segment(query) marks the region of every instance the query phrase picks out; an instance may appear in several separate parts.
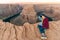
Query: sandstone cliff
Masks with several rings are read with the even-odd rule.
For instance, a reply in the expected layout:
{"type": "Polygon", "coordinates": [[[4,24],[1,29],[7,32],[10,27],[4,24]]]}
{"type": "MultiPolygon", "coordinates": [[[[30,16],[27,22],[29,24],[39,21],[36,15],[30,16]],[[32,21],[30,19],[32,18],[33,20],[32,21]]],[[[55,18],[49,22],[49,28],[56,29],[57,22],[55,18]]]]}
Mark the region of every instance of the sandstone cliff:
{"type": "MultiPolygon", "coordinates": [[[[25,23],[23,26],[17,26],[13,24],[6,22],[2,22],[4,21],[0,20],[0,40],[42,40],[40,38],[40,36],[41,38],[40,33],[37,26],[38,23],[34,24],[25,23]]],[[[51,28],[46,31],[46,36],[47,34],[48,38],[47,40],[60,40],[60,23],[59,25],[60,21],[55,21],[57,22],[53,21],[49,23],[51,25],[49,27],[51,28]]]]}
{"type": "Polygon", "coordinates": [[[44,10],[45,13],[43,13],[47,16],[48,16],[55,21],[60,20],[60,14],[59,9],[60,11],[60,5],[58,5],[60,4],[56,5],[52,4],[54,5],[48,4],[38,4],[32,5],[34,4],[29,5],[31,4],[27,5],[24,4],[23,7],[23,11],[22,9],[21,15],[10,21],[13,21],[11,23],[18,25],[20,25],[21,23],[21,25],[26,22],[32,23],[36,23],[37,19],[37,15],[36,14],[41,11],[44,10]]]}
{"type": "Polygon", "coordinates": [[[11,20],[11,23],[18,25],[20,25],[21,23],[21,25],[25,23],[26,22],[32,23],[30,24],[36,23],[37,19],[37,17],[36,13],[34,9],[34,6],[32,5],[24,5],[23,9],[19,16],[14,19],[11,20]]]}
{"type": "Polygon", "coordinates": [[[22,7],[20,5],[16,4],[12,5],[14,4],[0,4],[0,19],[2,19],[13,15],[18,13],[18,12],[22,10],[22,7]]]}
{"type": "Polygon", "coordinates": [[[60,5],[59,4],[55,5],[53,4],[52,6],[51,4],[35,4],[35,6],[33,4],[30,5],[30,4],[29,5],[25,5],[25,4],[23,5],[21,4],[19,5],[19,4],[11,4],[11,5],[10,4],[7,4],[5,5],[5,4],[0,4],[0,19],[2,19],[8,17],[8,16],[12,16],[12,15],[17,14],[18,11],[22,10],[22,15],[19,16],[12,19],[11,19],[11,23],[16,24],[16,25],[20,25],[21,24],[22,25],[24,22],[28,21],[29,23],[36,23],[37,18],[36,18],[36,13],[41,11],[40,11],[45,10],[45,13],[44,14],[52,18],[53,20],[60,20],[60,11],[59,10],[60,10],[60,5]],[[35,10],[37,10],[35,11],[35,10]],[[51,11],[53,11],[51,12],[51,11]],[[3,14],[5,14],[3,15],[3,14]],[[23,9],[23,10],[22,9],[23,9]]]}
{"type": "Polygon", "coordinates": [[[36,12],[39,12],[43,10],[46,12],[44,14],[49,16],[50,17],[54,20],[57,21],[55,20],[60,20],[60,15],[59,17],[60,13],[59,10],[60,12],[60,5],[58,4],[36,4],[34,7],[34,10],[35,8],[36,12]]]}

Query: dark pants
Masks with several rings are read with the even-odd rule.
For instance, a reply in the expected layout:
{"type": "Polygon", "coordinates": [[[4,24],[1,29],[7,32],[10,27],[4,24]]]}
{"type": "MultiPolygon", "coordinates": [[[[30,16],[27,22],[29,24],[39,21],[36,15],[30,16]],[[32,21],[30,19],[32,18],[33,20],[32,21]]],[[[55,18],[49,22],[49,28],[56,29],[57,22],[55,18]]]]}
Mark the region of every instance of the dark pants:
{"type": "Polygon", "coordinates": [[[38,26],[40,33],[45,33],[45,29],[40,25],[38,25],[38,26]]]}

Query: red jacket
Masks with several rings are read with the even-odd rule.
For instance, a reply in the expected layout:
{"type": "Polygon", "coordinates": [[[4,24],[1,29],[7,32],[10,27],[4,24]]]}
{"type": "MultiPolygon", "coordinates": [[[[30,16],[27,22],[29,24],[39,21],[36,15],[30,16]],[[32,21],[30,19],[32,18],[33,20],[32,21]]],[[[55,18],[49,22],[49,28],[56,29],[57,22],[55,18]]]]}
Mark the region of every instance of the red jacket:
{"type": "Polygon", "coordinates": [[[45,18],[43,21],[43,28],[44,28],[48,29],[49,27],[49,23],[48,18],[45,18]]]}

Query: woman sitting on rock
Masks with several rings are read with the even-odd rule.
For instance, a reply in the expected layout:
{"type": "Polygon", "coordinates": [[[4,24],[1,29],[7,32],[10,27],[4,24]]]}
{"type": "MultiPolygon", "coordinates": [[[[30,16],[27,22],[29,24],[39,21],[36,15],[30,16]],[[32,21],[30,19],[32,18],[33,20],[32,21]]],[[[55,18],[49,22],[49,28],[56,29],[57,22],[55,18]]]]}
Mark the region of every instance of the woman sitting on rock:
{"type": "Polygon", "coordinates": [[[45,33],[46,29],[49,29],[49,23],[48,18],[45,18],[47,17],[43,14],[42,14],[38,16],[38,19],[42,22],[39,22],[38,27],[40,31],[42,37],[40,38],[43,39],[47,39],[47,37],[45,33]]]}

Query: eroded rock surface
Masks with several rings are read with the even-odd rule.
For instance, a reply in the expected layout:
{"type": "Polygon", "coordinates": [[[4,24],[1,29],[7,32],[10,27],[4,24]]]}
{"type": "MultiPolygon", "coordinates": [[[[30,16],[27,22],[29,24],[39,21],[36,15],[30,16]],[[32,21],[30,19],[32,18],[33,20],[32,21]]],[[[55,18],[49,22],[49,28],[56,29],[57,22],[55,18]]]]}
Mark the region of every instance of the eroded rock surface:
{"type": "Polygon", "coordinates": [[[60,5],[58,4],[36,4],[34,7],[36,11],[37,12],[44,11],[45,13],[44,14],[52,18],[54,21],[59,20],[60,20],[60,15],[59,17],[60,13],[59,10],[60,12],[60,5]]]}
{"type": "Polygon", "coordinates": [[[58,4],[58,5],[54,5],[55,4],[51,5],[51,4],[35,4],[35,6],[33,4],[30,4],[28,5],[26,4],[26,5],[25,4],[22,6],[22,4],[19,5],[19,4],[16,4],[14,5],[14,4],[11,4],[11,5],[10,4],[6,4],[6,5],[5,4],[0,4],[0,19],[2,19],[14,15],[14,14],[17,14],[17,12],[22,10],[22,13],[20,13],[21,15],[18,16],[19,16],[11,19],[11,23],[16,24],[16,25],[23,25],[25,22],[29,22],[29,23],[36,23],[37,20],[37,17],[36,17],[37,12],[39,12],[43,10],[46,12],[44,14],[52,18],[52,19],[57,21],[57,20],[60,20],[60,11],[59,10],[60,10],[60,5],[58,4]],[[22,9],[23,9],[23,10],[22,9]],[[36,10],[36,11],[35,11],[36,10]],[[4,15],[3,15],[4,14],[4,15]]]}
{"type": "Polygon", "coordinates": [[[34,9],[34,6],[32,5],[25,5],[23,8],[23,9],[19,16],[14,19],[13,19],[11,23],[18,25],[21,25],[25,23],[26,22],[32,23],[30,24],[36,23],[37,19],[37,17],[36,13],[34,9]]]}
{"type": "MultiPolygon", "coordinates": [[[[39,30],[37,26],[38,23],[34,24],[30,24],[27,22],[26,24],[25,22],[23,26],[17,26],[13,24],[6,22],[2,22],[4,21],[0,20],[0,40],[42,40],[40,38],[41,36],[39,30]]],[[[47,40],[60,40],[60,23],[59,25],[60,21],[55,21],[57,22],[53,21],[49,23],[50,27],[49,25],[50,28],[46,31],[46,34],[48,38],[47,40]]]]}
{"type": "Polygon", "coordinates": [[[18,13],[20,11],[21,12],[22,8],[23,10],[22,6],[21,6],[17,4],[12,5],[14,4],[0,4],[0,19],[6,18],[13,15],[18,13]]]}

